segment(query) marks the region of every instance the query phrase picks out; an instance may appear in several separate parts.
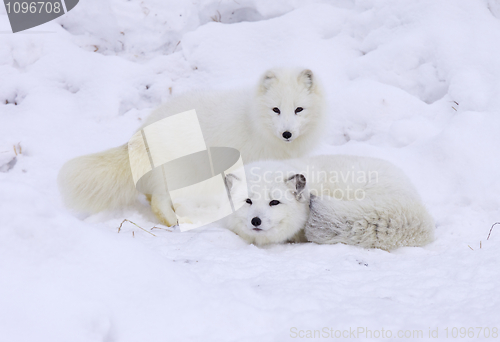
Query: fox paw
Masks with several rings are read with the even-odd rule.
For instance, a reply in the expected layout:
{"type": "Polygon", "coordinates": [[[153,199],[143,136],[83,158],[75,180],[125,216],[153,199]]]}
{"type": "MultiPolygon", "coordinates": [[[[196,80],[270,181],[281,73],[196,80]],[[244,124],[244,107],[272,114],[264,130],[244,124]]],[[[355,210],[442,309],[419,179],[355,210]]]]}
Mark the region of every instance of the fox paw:
{"type": "Polygon", "coordinates": [[[193,224],[192,220],[187,217],[179,217],[178,219],[178,223],[181,224],[193,224]]]}

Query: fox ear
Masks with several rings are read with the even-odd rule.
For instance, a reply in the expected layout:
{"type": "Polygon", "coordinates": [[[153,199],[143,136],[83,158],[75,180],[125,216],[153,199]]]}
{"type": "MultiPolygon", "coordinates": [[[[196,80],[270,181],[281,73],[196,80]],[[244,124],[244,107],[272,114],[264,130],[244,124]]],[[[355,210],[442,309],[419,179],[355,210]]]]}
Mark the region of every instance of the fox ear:
{"type": "Polygon", "coordinates": [[[231,190],[233,186],[236,181],[240,181],[240,178],[239,178],[233,174],[227,174],[224,179],[225,183],[226,186],[228,190],[231,190]]]}
{"type": "Polygon", "coordinates": [[[312,70],[306,69],[299,74],[298,79],[299,81],[304,83],[306,85],[307,89],[311,90],[314,85],[314,79],[312,70]]]}
{"type": "Polygon", "coordinates": [[[292,176],[285,180],[285,184],[291,189],[297,200],[302,200],[300,199],[304,198],[303,193],[306,183],[306,179],[304,175],[300,174],[296,174],[292,176]]]}
{"type": "Polygon", "coordinates": [[[276,74],[271,70],[269,70],[261,77],[260,86],[261,91],[265,93],[270,87],[277,79],[276,74]]]}

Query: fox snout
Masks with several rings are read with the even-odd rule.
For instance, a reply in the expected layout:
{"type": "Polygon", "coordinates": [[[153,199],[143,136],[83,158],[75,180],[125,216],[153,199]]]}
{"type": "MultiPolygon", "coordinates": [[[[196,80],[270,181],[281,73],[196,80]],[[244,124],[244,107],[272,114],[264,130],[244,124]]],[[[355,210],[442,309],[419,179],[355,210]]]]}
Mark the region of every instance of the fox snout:
{"type": "Polygon", "coordinates": [[[251,223],[253,227],[253,230],[257,231],[261,231],[262,229],[258,227],[263,223],[259,217],[254,217],[253,219],[252,217],[251,223]]]}
{"type": "Polygon", "coordinates": [[[284,130],[280,132],[279,130],[277,133],[278,137],[280,137],[283,141],[288,143],[293,141],[297,138],[299,137],[300,133],[296,130],[288,128],[285,128],[284,130]]]}
{"type": "Polygon", "coordinates": [[[289,140],[291,139],[293,134],[291,132],[287,131],[286,131],[282,133],[282,137],[287,141],[291,141],[289,140]]]}

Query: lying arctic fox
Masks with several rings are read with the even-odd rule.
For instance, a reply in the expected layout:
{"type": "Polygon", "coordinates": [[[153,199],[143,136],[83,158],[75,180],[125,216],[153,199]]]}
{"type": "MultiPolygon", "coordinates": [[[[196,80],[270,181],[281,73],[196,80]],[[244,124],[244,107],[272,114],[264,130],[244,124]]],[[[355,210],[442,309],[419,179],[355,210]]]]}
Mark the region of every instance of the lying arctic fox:
{"type": "MultiPolygon", "coordinates": [[[[143,127],[169,116],[193,109],[197,112],[203,135],[207,146],[233,147],[239,150],[244,163],[265,159],[287,159],[303,156],[315,146],[321,136],[320,132],[324,124],[323,95],[316,78],[310,70],[294,69],[273,69],[265,72],[255,90],[248,89],[223,92],[194,92],[176,98],[161,106],[150,115],[143,127]]],[[[125,145],[99,153],[78,157],[66,163],[61,170],[58,179],[63,199],[70,208],[91,213],[122,207],[135,202],[138,194],[133,181],[129,162],[128,145],[125,145]]],[[[161,222],[169,226],[175,224],[177,220],[168,195],[155,193],[155,189],[160,187],[158,174],[159,170],[155,170],[149,177],[143,190],[151,201],[152,209],[161,222]]]]}
{"type": "Polygon", "coordinates": [[[335,156],[319,156],[282,162],[261,162],[247,165],[246,169],[249,197],[233,190],[238,179],[230,174],[226,178],[233,201],[245,201],[246,205],[225,220],[226,226],[249,242],[259,245],[289,241],[310,241],[322,244],[342,243],[370,248],[389,250],[402,246],[421,246],[433,241],[434,222],[422,203],[416,190],[402,171],[387,161],[371,158],[337,155],[335,156]]]}

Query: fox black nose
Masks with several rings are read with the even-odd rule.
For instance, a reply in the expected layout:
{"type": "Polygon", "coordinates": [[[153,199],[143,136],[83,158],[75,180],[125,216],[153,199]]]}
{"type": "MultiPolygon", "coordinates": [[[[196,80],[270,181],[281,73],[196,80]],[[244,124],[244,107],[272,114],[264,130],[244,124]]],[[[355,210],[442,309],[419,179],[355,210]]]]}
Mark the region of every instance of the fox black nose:
{"type": "Polygon", "coordinates": [[[254,217],[251,221],[252,225],[256,226],[256,227],[261,225],[261,219],[258,217],[254,217]]]}
{"type": "Polygon", "coordinates": [[[286,131],[284,132],[283,132],[282,136],[284,137],[282,138],[288,139],[292,137],[292,133],[288,132],[290,131],[286,131]]]}

